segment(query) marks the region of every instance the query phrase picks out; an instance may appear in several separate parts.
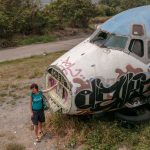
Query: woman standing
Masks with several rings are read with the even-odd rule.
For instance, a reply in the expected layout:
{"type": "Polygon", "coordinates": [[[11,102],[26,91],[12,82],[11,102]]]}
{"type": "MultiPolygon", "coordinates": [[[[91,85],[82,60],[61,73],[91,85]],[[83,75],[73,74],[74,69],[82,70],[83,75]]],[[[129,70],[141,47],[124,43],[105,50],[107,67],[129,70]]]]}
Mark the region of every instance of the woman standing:
{"type": "Polygon", "coordinates": [[[36,142],[40,142],[41,137],[43,136],[43,132],[42,123],[45,122],[45,116],[43,106],[43,93],[46,92],[50,91],[51,90],[55,87],[56,87],[57,84],[56,84],[52,87],[50,89],[44,90],[39,90],[38,84],[34,83],[30,86],[31,91],[30,96],[30,105],[31,119],[34,126],[34,129],[36,138],[36,142]]]}

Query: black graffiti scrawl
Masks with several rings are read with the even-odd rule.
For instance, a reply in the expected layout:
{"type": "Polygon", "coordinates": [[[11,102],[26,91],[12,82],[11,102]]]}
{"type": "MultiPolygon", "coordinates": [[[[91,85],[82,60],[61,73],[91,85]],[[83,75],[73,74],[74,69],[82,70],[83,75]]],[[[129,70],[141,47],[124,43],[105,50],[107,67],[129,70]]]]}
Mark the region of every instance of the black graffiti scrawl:
{"type": "Polygon", "coordinates": [[[129,73],[125,73],[121,76],[119,76],[118,80],[112,85],[108,87],[105,87],[101,79],[97,78],[90,81],[91,87],[80,91],[76,96],[75,99],[75,103],[78,109],[88,109],[93,112],[96,111],[106,110],[110,109],[119,108],[123,106],[126,102],[130,102],[137,97],[140,97],[141,99],[145,99],[145,98],[150,96],[150,78],[147,79],[146,75],[143,73],[138,73],[136,74],[132,72],[127,72],[129,73]],[[113,96],[108,96],[111,95],[113,96]]]}

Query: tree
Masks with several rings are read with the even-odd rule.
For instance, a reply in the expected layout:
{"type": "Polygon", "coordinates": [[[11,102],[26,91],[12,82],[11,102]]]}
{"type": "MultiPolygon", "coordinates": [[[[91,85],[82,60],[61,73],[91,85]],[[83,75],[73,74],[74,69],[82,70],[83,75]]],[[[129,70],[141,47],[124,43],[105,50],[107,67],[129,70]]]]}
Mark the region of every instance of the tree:
{"type": "Polygon", "coordinates": [[[99,12],[102,12],[103,10],[103,13],[101,13],[106,15],[108,11],[110,10],[114,10],[110,12],[111,14],[112,15],[113,15],[125,10],[136,7],[150,4],[150,0],[131,0],[133,1],[129,0],[101,0],[99,3],[100,7],[104,6],[101,11],[99,8],[99,12]],[[108,7],[107,9],[106,10],[106,6],[108,7]],[[109,10],[108,10],[108,8],[109,8],[109,10]]]}
{"type": "Polygon", "coordinates": [[[96,14],[96,9],[95,5],[91,3],[91,0],[58,0],[51,3],[46,7],[46,11],[50,16],[51,17],[58,21],[60,25],[75,27],[87,27],[90,18],[95,16],[96,14]]]}

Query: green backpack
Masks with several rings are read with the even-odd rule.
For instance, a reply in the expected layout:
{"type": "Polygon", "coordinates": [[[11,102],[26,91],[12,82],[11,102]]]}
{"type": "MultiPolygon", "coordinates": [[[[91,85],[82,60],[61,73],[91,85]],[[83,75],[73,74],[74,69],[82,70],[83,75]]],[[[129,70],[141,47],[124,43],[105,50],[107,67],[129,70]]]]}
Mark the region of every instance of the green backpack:
{"type": "Polygon", "coordinates": [[[50,108],[49,103],[45,96],[43,95],[42,101],[43,105],[43,110],[48,110],[50,108]]]}

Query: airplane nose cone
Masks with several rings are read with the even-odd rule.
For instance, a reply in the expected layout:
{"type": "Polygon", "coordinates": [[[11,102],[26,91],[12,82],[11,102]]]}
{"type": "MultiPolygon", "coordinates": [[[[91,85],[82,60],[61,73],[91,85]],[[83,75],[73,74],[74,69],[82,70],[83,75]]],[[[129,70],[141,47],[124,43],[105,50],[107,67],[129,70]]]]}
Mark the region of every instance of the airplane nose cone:
{"type": "Polygon", "coordinates": [[[106,58],[111,52],[111,51],[106,49],[102,49],[86,40],[86,41],[83,42],[75,47],[71,50],[66,53],[61,57],[54,62],[51,66],[53,66],[59,69],[73,86],[72,85],[72,90],[77,92],[78,91],[80,90],[80,87],[82,87],[82,89],[90,86],[88,81],[96,77],[99,72],[106,72],[106,68],[104,66],[106,62],[106,58]]]}
{"type": "Polygon", "coordinates": [[[97,46],[90,44],[92,43],[85,42],[83,43],[82,43],[71,50],[54,62],[52,65],[54,65],[60,68],[60,69],[68,79],[69,79],[72,83],[73,79],[78,78],[86,79],[88,76],[88,74],[92,75],[93,73],[92,71],[96,64],[97,59],[96,54],[97,46]]]}

